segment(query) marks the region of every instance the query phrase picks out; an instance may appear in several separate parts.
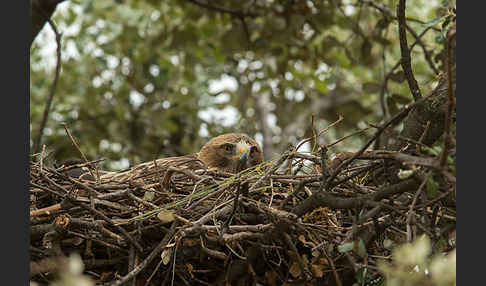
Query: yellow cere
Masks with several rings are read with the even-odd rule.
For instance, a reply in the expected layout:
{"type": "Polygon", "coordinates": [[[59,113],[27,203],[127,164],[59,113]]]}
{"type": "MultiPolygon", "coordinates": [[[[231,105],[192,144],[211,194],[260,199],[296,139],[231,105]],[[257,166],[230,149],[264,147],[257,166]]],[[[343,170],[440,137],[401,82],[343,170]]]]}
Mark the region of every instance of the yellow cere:
{"type": "Polygon", "coordinates": [[[234,158],[238,158],[244,153],[242,152],[246,152],[247,155],[247,157],[249,152],[248,151],[251,147],[251,145],[244,141],[239,141],[236,146],[236,150],[239,150],[238,154],[234,156],[236,157],[234,158]]]}

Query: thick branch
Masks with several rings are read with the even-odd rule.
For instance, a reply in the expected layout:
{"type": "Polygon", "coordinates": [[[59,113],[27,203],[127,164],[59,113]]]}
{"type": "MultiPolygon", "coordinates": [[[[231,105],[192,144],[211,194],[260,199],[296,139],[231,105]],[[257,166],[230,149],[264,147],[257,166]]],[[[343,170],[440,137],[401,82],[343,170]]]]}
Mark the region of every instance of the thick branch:
{"type": "Polygon", "coordinates": [[[375,201],[408,191],[415,190],[419,185],[421,183],[414,178],[410,178],[399,183],[382,188],[376,193],[364,195],[354,198],[341,198],[326,192],[317,192],[297,206],[296,206],[292,212],[299,216],[299,217],[319,207],[328,207],[334,209],[349,209],[358,208],[364,206],[368,200],[375,201]]]}
{"type": "MultiPolygon", "coordinates": [[[[421,36],[417,35],[417,34],[409,25],[405,23],[405,27],[416,40],[416,41],[421,47],[424,53],[425,58],[430,67],[434,72],[435,74],[439,74],[439,70],[435,66],[433,62],[432,58],[430,54],[427,50],[425,45],[421,39],[420,40],[421,36]]],[[[372,1],[361,0],[360,2],[368,5],[376,9],[381,12],[385,16],[394,19],[398,19],[391,10],[372,1]]],[[[406,21],[411,21],[423,24],[427,23],[413,18],[405,17],[406,21]]],[[[427,29],[432,29],[436,31],[436,32],[440,32],[441,30],[430,25],[427,29]]]]}
{"type": "MultiPolygon", "coordinates": [[[[424,135],[421,142],[429,147],[436,142],[444,132],[445,124],[444,115],[447,102],[446,98],[447,94],[447,78],[442,75],[437,86],[427,97],[427,99],[417,105],[408,115],[405,119],[403,128],[400,134],[401,137],[417,141],[424,135]],[[427,122],[430,122],[426,135],[423,134],[427,126],[427,122]]],[[[387,150],[399,150],[408,143],[402,140],[396,140],[387,150]]]]}
{"type": "Polygon", "coordinates": [[[399,33],[401,53],[401,64],[403,69],[410,89],[413,97],[415,101],[416,101],[422,97],[422,95],[417,82],[413,74],[411,64],[410,50],[408,46],[406,35],[406,27],[405,10],[406,6],[405,4],[406,0],[400,0],[400,1],[397,7],[397,13],[399,33]]]}
{"type": "Polygon", "coordinates": [[[50,19],[56,8],[58,4],[65,0],[31,0],[31,30],[30,41],[29,46],[31,46],[34,40],[44,26],[46,22],[50,19]]]}

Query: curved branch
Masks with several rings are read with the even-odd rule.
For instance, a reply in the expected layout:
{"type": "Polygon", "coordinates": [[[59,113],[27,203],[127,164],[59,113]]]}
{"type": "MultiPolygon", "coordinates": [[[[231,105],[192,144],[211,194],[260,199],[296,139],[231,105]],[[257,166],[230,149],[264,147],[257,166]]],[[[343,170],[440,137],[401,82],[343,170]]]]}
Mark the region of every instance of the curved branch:
{"type": "MultiPolygon", "coordinates": [[[[433,62],[432,58],[430,54],[427,50],[425,45],[420,38],[421,38],[409,25],[405,23],[405,27],[416,40],[423,50],[425,59],[435,74],[439,74],[439,70],[435,66],[433,62]]],[[[372,1],[361,0],[360,3],[366,4],[376,9],[380,12],[386,17],[393,18],[391,19],[397,20],[398,18],[387,8],[376,3],[372,1]]],[[[406,17],[404,18],[410,22],[414,22],[422,24],[426,24],[427,23],[417,19],[406,17]]],[[[426,29],[431,29],[439,33],[441,30],[435,27],[431,26],[426,29]]]]}
{"type": "Polygon", "coordinates": [[[420,185],[420,181],[413,177],[412,177],[396,184],[384,187],[375,193],[363,195],[355,198],[343,198],[324,192],[317,192],[295,207],[292,211],[294,213],[299,217],[319,207],[328,207],[334,209],[349,209],[358,208],[365,205],[368,200],[375,201],[379,201],[392,195],[404,193],[404,192],[414,190],[420,185]]]}
{"type": "Polygon", "coordinates": [[[412,69],[411,63],[410,50],[408,46],[406,35],[406,21],[405,16],[406,0],[400,0],[400,1],[397,7],[397,16],[398,22],[399,34],[401,53],[401,64],[403,69],[410,89],[413,97],[415,101],[419,100],[422,96],[422,95],[417,82],[413,74],[412,69]]]}
{"type": "Polygon", "coordinates": [[[57,45],[57,61],[56,65],[55,76],[49,95],[44,111],[42,120],[40,126],[38,135],[35,140],[33,147],[34,153],[39,153],[40,151],[41,141],[49,113],[50,109],[57,85],[58,80],[60,72],[61,64],[61,35],[58,31],[55,24],[49,19],[47,20],[54,32],[57,45]]]}
{"type": "MultiPolygon", "coordinates": [[[[385,76],[383,82],[382,87],[380,93],[380,102],[382,109],[383,114],[385,118],[390,115],[386,113],[387,107],[385,99],[385,92],[387,89],[387,85],[388,81],[396,69],[400,66],[401,62],[401,60],[399,60],[388,72],[385,76]]],[[[421,38],[433,27],[427,27],[419,36],[418,34],[415,41],[410,47],[410,52],[418,43],[419,45],[419,40],[421,43],[421,38]]],[[[435,66],[433,66],[434,71],[437,75],[438,74],[438,70],[436,73],[435,66]]],[[[425,49],[424,52],[425,54],[425,49]]]]}

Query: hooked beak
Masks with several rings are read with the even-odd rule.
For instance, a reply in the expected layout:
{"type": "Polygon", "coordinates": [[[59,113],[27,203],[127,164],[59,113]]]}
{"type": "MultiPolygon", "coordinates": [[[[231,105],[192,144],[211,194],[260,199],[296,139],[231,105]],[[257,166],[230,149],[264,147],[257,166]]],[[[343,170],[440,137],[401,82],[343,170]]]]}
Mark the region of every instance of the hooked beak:
{"type": "Polygon", "coordinates": [[[246,167],[248,156],[249,153],[247,148],[245,147],[241,147],[239,151],[240,156],[239,154],[238,170],[237,170],[238,172],[246,168],[246,167]]]}

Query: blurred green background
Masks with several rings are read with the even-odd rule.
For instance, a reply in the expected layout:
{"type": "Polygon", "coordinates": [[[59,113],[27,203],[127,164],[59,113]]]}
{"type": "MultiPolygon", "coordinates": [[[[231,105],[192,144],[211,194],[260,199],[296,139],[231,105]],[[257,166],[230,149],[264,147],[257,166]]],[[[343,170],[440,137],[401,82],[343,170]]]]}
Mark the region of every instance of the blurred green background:
{"type": "MultiPolygon", "coordinates": [[[[134,164],[167,156],[175,156],[196,152],[210,137],[227,132],[244,132],[257,139],[263,146],[266,159],[272,158],[289,144],[295,144],[312,133],[312,114],[315,130],[322,129],[343,116],[344,120],[319,138],[319,144],[330,143],[348,134],[367,127],[367,123],[380,123],[413,98],[399,66],[384,87],[383,80],[400,58],[397,21],[393,18],[398,1],[361,1],[353,0],[301,1],[256,0],[252,1],[154,0],[121,0],[85,1],[75,0],[59,4],[53,18],[62,37],[62,67],[57,89],[42,141],[50,152],[50,159],[59,160],[80,156],[68,137],[61,123],[65,122],[89,160],[106,158],[101,167],[112,170],[122,169],[134,164]],[[215,10],[214,7],[223,8],[224,12],[215,10]]],[[[31,145],[38,134],[40,122],[54,77],[56,62],[56,41],[51,28],[47,24],[31,46],[30,87],[30,117],[31,145]]],[[[419,35],[427,29],[421,41],[437,70],[441,70],[441,52],[443,48],[441,25],[449,7],[455,3],[448,1],[408,0],[407,8],[408,25],[419,35]]],[[[437,77],[421,46],[416,45],[411,54],[414,73],[424,95],[434,87],[437,77]]],[[[332,152],[357,150],[371,132],[365,132],[333,147],[332,152]]],[[[416,40],[409,33],[409,46],[416,40]]]]}

